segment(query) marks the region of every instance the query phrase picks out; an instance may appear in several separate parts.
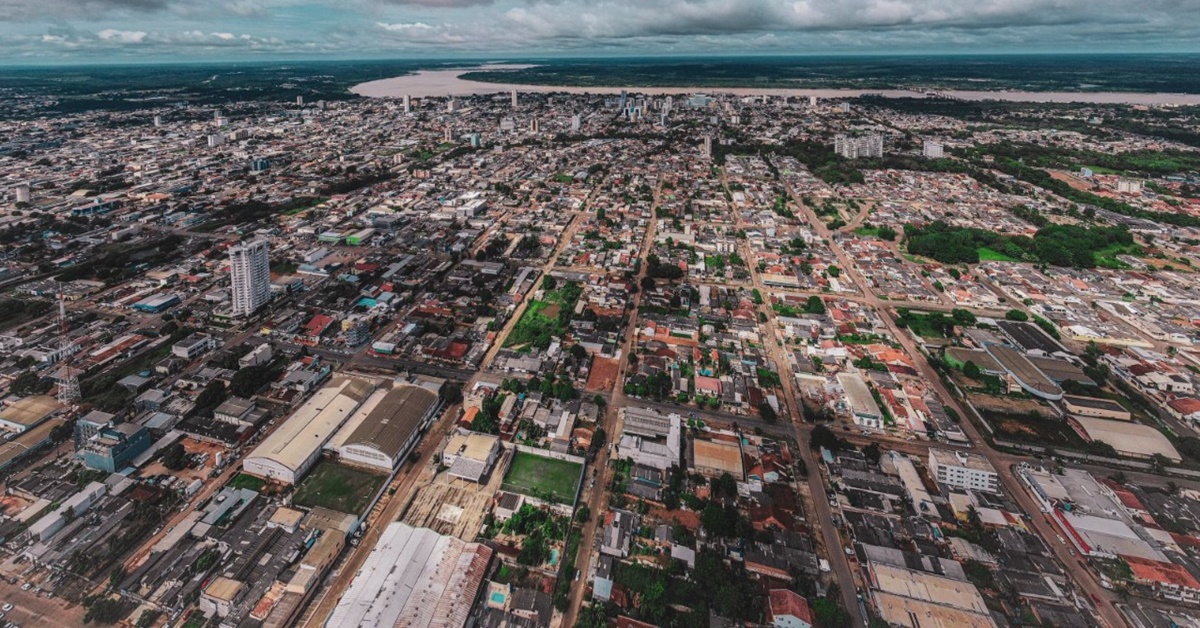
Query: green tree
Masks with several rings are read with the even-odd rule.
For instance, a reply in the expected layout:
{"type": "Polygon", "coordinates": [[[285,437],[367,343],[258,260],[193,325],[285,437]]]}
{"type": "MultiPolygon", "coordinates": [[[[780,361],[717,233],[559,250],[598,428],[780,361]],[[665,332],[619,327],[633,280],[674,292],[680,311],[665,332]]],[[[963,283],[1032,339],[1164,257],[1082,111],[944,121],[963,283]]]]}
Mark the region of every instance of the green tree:
{"type": "Polygon", "coordinates": [[[844,440],[840,439],[830,428],[824,425],[819,425],[814,427],[810,435],[809,447],[815,451],[824,448],[833,451],[837,451],[846,448],[847,444],[844,440]]]}
{"type": "Polygon", "coordinates": [[[1006,320],[1022,322],[1029,320],[1028,314],[1021,310],[1017,309],[1011,309],[1006,312],[1005,316],[1006,320]]]}
{"type": "Polygon", "coordinates": [[[439,387],[439,395],[444,403],[451,405],[461,403],[463,399],[462,389],[462,385],[451,381],[446,381],[439,387]]]}
{"type": "Polygon", "coordinates": [[[175,471],[181,470],[186,466],[187,460],[187,453],[182,443],[177,441],[166,447],[161,455],[161,459],[164,466],[169,469],[175,471]]]}
{"type": "Polygon", "coordinates": [[[980,367],[973,361],[967,361],[963,368],[963,374],[968,377],[974,380],[979,380],[982,375],[980,367]]]}
{"type": "Polygon", "coordinates": [[[974,326],[977,322],[976,316],[971,312],[965,309],[957,308],[951,311],[951,315],[955,322],[957,324],[961,326],[974,326]]]}

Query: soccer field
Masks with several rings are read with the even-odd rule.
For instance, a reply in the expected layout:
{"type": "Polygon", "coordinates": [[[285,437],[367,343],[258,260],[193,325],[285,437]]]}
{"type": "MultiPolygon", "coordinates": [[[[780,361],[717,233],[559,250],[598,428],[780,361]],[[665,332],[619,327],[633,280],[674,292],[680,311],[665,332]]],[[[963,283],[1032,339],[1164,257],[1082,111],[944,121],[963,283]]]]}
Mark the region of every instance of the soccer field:
{"type": "Polygon", "coordinates": [[[583,471],[582,465],[578,463],[544,457],[524,452],[515,452],[513,461],[503,484],[503,489],[569,505],[574,500],[576,488],[583,471]]]}
{"type": "Polygon", "coordinates": [[[293,501],[297,505],[311,507],[320,506],[341,512],[361,516],[367,504],[387,477],[323,460],[297,488],[293,501]]]}

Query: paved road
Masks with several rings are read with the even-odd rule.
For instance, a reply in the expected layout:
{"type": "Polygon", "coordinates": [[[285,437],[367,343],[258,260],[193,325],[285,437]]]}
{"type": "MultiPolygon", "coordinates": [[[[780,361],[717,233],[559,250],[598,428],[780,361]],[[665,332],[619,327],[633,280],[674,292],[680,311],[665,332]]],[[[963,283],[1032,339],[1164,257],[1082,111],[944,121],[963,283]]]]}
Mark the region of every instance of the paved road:
{"type": "MultiPolygon", "coordinates": [[[[608,465],[610,448],[605,446],[598,453],[592,469],[598,470],[593,487],[589,489],[586,503],[593,517],[583,526],[576,564],[581,576],[571,590],[568,607],[563,617],[562,626],[573,626],[578,616],[595,567],[593,563],[596,543],[596,533],[608,507],[609,489],[615,471],[608,465]]],[[[657,228],[657,219],[654,215],[661,197],[661,185],[656,191],[651,213],[652,217],[642,244],[640,255],[640,269],[634,284],[639,286],[638,292],[634,294],[618,370],[613,389],[607,396],[610,400],[604,418],[604,429],[610,443],[615,442],[622,430],[620,410],[630,405],[630,400],[624,395],[623,388],[628,360],[635,344],[638,331],[637,318],[642,296],[640,282],[646,275],[648,265],[645,261],[652,247],[657,228]]]]}
{"type": "MultiPolygon", "coordinates": [[[[841,593],[843,606],[850,615],[855,626],[865,626],[867,618],[863,616],[858,597],[859,585],[854,570],[842,548],[843,542],[840,531],[833,523],[833,513],[825,493],[826,486],[821,469],[807,444],[810,427],[804,424],[802,408],[795,390],[795,382],[788,358],[779,340],[783,335],[775,313],[768,298],[758,306],[759,313],[767,317],[767,325],[771,332],[764,340],[764,345],[779,372],[786,405],[786,415],[795,428],[798,453],[808,472],[807,481],[814,522],[821,532],[819,540],[830,563],[841,593]]],[[[749,265],[754,286],[763,296],[772,292],[764,284],[756,264],[749,265]]],[[[738,244],[743,260],[754,260],[753,252],[746,240],[739,240],[738,244]]],[[[734,211],[737,229],[743,229],[749,226],[745,223],[739,210],[735,206],[734,211]]],[[[722,168],[723,183],[728,191],[726,171],[722,168]]],[[[814,225],[824,230],[824,224],[817,221],[814,225]]],[[[823,237],[830,237],[827,230],[823,237]]]]}

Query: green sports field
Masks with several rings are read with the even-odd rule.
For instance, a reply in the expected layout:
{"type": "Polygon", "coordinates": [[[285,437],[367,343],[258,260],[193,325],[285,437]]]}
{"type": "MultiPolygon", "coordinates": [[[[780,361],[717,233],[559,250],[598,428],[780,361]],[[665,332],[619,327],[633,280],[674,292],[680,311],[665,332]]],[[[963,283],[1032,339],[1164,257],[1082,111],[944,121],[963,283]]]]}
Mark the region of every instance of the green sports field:
{"type": "Polygon", "coordinates": [[[340,512],[361,516],[371,498],[386,479],[386,476],[322,460],[297,488],[293,500],[295,504],[308,507],[320,506],[340,512]]]}
{"type": "Polygon", "coordinates": [[[574,500],[576,488],[584,469],[581,464],[567,461],[548,458],[524,452],[516,452],[512,463],[503,483],[503,489],[524,494],[554,502],[569,504],[574,500]]]}

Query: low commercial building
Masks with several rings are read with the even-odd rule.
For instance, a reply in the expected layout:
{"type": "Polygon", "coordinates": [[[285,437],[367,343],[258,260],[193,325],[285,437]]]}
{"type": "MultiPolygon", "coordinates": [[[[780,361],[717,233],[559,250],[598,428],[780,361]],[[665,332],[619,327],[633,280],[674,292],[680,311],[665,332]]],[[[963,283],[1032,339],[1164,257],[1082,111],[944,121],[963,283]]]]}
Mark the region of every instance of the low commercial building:
{"type": "Polygon", "coordinates": [[[367,628],[402,626],[421,628],[432,626],[454,628],[466,625],[494,551],[483,544],[470,543],[423,528],[416,528],[401,522],[392,522],[382,533],[379,540],[324,625],[329,628],[352,626],[367,628]]]}
{"type": "Polygon", "coordinates": [[[883,618],[891,625],[925,628],[929,626],[943,626],[947,628],[963,626],[994,626],[987,605],[976,587],[971,583],[928,573],[887,565],[870,563],[868,569],[873,595],[883,618]],[[913,615],[910,610],[917,608],[928,611],[913,615]]]}
{"type": "Polygon", "coordinates": [[[340,554],[345,545],[346,537],[334,531],[324,531],[304,557],[286,586],[287,592],[304,595],[308,593],[319,583],[326,572],[340,554]]]}
{"type": "Polygon", "coordinates": [[[1133,581],[1140,585],[1151,588],[1160,596],[1168,601],[1194,603],[1200,602],[1200,582],[1183,566],[1175,563],[1151,560],[1130,556],[1122,556],[1123,560],[1129,565],[1133,581]]]}
{"type": "Polygon", "coordinates": [[[270,362],[273,356],[273,350],[271,344],[264,343],[259,345],[245,355],[241,356],[238,362],[240,368],[246,368],[261,365],[270,362]]]}
{"type": "Polygon", "coordinates": [[[256,411],[256,405],[255,400],[234,396],[221,403],[214,411],[213,416],[216,420],[236,425],[246,425],[250,426],[257,425],[265,417],[265,413],[256,411]]]}
{"type": "Polygon", "coordinates": [[[1132,413],[1119,403],[1110,399],[1069,395],[1064,395],[1062,402],[1065,410],[1072,415],[1105,419],[1125,421],[1132,420],[1132,413]]]}
{"type": "Polygon", "coordinates": [[[200,597],[200,610],[208,616],[226,617],[241,598],[246,588],[242,582],[222,576],[218,576],[204,590],[200,597]]]}
{"type": "Polygon", "coordinates": [[[875,429],[882,429],[884,425],[883,413],[862,376],[855,373],[838,373],[837,378],[846,394],[846,403],[854,419],[855,423],[863,427],[875,429]]]}
{"type": "Polygon", "coordinates": [[[1052,514],[1058,528],[1063,531],[1063,535],[1076,549],[1081,555],[1102,558],[1114,559],[1118,557],[1138,557],[1152,561],[1167,562],[1167,557],[1139,534],[1128,522],[1105,512],[1087,515],[1086,511],[1067,510],[1068,504],[1055,509],[1052,514]]]}
{"type": "Polygon", "coordinates": [[[654,410],[632,407],[622,409],[624,420],[624,429],[618,447],[620,457],[631,459],[637,464],[661,470],[665,470],[681,461],[682,433],[682,417],[677,414],[664,415],[654,410]]]}
{"type": "Polygon", "coordinates": [[[132,304],[132,308],[141,312],[150,313],[160,313],[182,302],[178,295],[170,294],[157,294],[132,304]]]}
{"type": "Polygon", "coordinates": [[[93,481],[80,491],[64,501],[59,508],[47,514],[28,527],[28,532],[32,539],[39,542],[44,542],[51,538],[65,527],[67,523],[85,512],[103,496],[107,493],[107,486],[100,482],[93,481]]]}
{"type": "Polygon", "coordinates": [[[741,450],[740,446],[736,443],[695,439],[692,443],[692,466],[695,471],[707,477],[719,477],[727,473],[740,482],[745,480],[745,474],[741,450]]]}
{"type": "Polygon", "coordinates": [[[172,355],[188,360],[193,360],[214,349],[218,346],[218,342],[214,337],[207,334],[198,333],[194,333],[172,345],[171,349],[172,355]]]}
{"type": "Polygon", "coordinates": [[[959,451],[953,451],[931,448],[928,455],[929,468],[936,481],[944,486],[970,490],[998,493],[999,489],[997,472],[990,462],[981,456],[959,451]]]}
{"type": "Polygon", "coordinates": [[[442,464],[448,467],[447,474],[478,483],[490,472],[501,452],[500,440],[497,436],[461,430],[452,435],[442,453],[442,464]]]}

